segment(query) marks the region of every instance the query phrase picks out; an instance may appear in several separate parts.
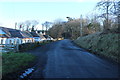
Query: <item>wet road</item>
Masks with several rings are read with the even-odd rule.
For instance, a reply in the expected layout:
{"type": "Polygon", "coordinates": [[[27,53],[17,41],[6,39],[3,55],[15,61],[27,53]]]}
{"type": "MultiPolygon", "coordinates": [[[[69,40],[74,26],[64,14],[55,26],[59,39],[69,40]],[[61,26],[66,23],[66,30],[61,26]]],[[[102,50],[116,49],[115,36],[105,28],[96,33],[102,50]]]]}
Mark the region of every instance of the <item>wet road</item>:
{"type": "Polygon", "coordinates": [[[39,56],[38,57],[37,68],[35,72],[33,73],[31,77],[34,78],[41,78],[41,74],[43,78],[118,78],[119,74],[118,69],[118,65],[116,64],[99,57],[96,56],[88,52],[83,50],[83,49],[76,46],[69,40],[66,39],[66,40],[59,41],[51,43],[47,45],[37,49],[36,51],[33,51],[35,55],[39,56]]]}

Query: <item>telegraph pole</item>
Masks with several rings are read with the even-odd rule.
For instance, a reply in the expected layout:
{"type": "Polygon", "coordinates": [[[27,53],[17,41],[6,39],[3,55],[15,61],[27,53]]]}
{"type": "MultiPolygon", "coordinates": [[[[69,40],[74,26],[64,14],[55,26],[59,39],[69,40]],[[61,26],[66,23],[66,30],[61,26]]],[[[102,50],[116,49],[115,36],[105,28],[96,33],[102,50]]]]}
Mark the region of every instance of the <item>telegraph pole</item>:
{"type": "Polygon", "coordinates": [[[118,3],[118,8],[117,12],[118,14],[117,13],[118,19],[118,29],[120,32],[120,0],[118,3]]]}
{"type": "Polygon", "coordinates": [[[83,35],[82,30],[83,26],[82,23],[82,14],[80,17],[80,36],[82,36],[83,35]]]}

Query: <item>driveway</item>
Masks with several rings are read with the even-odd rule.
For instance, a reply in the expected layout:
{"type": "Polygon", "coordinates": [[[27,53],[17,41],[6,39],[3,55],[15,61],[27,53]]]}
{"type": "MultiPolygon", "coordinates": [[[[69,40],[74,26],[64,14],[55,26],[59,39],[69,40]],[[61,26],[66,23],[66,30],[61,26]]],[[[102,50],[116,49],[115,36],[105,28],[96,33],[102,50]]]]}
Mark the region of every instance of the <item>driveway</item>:
{"type": "Polygon", "coordinates": [[[37,56],[37,61],[35,66],[36,68],[35,73],[34,71],[31,77],[32,78],[118,78],[119,74],[118,69],[118,64],[114,63],[111,62],[103,58],[101,58],[93,54],[88,52],[83,49],[76,46],[69,40],[65,39],[66,40],[56,41],[58,42],[53,42],[44,46],[36,48],[35,50],[32,50],[29,52],[37,56]]]}

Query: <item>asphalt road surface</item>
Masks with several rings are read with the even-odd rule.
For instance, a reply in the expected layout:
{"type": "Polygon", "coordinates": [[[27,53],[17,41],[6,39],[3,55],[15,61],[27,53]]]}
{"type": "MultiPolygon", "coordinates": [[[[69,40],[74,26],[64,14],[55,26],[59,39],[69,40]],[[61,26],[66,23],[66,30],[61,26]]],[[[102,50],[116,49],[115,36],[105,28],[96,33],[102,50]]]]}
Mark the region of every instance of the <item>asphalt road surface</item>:
{"type": "Polygon", "coordinates": [[[42,47],[37,48],[36,50],[31,51],[31,53],[33,53],[38,57],[36,67],[37,67],[36,71],[32,74],[31,78],[42,78],[40,77],[47,78],[118,78],[119,74],[118,68],[118,64],[111,62],[103,58],[101,58],[93,54],[88,52],[83,49],[76,46],[69,40],[65,39],[67,40],[63,40],[51,43],[42,47]]]}

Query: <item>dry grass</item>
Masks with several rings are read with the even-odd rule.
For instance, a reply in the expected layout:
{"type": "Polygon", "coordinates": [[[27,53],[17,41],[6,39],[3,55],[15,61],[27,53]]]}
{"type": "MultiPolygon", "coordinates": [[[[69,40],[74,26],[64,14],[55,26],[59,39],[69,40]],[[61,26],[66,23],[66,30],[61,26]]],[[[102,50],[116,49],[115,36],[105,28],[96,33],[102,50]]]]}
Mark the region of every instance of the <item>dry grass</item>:
{"type": "Polygon", "coordinates": [[[78,45],[88,50],[89,50],[94,53],[104,56],[113,60],[117,62],[120,62],[119,59],[120,61],[120,56],[118,56],[119,54],[119,48],[120,46],[118,44],[119,40],[118,36],[120,36],[120,34],[118,33],[104,33],[106,34],[98,33],[94,33],[96,34],[87,35],[89,36],[80,37],[76,40],[74,42],[78,45]]]}

